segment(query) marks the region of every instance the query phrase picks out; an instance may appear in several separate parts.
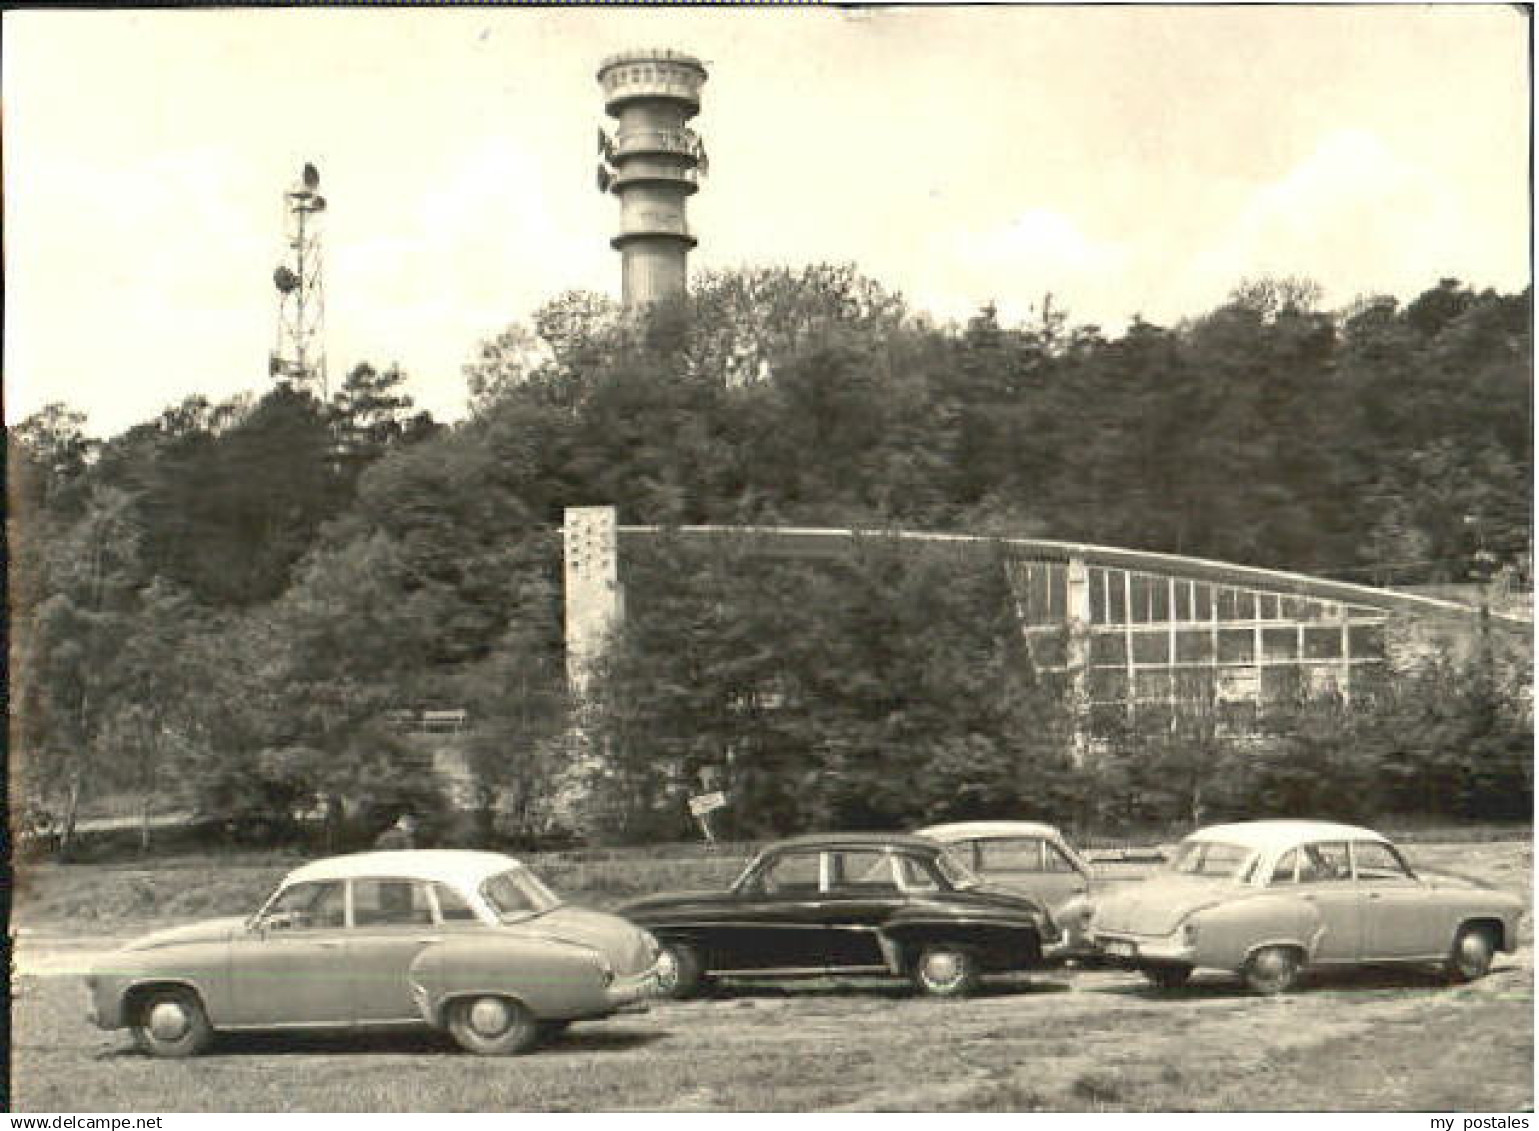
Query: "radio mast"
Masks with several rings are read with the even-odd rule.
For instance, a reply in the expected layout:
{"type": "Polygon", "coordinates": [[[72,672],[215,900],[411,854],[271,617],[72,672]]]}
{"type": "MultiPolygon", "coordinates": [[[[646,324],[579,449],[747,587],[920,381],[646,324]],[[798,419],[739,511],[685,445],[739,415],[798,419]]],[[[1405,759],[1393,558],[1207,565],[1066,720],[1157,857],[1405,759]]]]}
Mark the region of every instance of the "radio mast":
{"type": "Polygon", "coordinates": [[[277,381],[309,392],[323,403],[328,397],[324,335],[324,294],[322,280],[323,263],[320,218],[327,204],[318,191],[320,179],[316,165],[305,163],[298,183],[284,193],[286,258],[274,271],[273,280],[279,296],[276,343],[269,359],[269,374],[277,381]]]}

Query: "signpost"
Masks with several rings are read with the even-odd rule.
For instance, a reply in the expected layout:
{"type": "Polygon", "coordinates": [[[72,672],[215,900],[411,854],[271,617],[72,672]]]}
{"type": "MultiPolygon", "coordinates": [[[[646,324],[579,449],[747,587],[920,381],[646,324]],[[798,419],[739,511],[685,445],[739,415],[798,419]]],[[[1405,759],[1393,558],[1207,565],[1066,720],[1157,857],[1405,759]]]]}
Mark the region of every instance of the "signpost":
{"type": "Polygon", "coordinates": [[[728,804],[725,793],[719,790],[691,797],[688,803],[691,814],[699,820],[706,840],[714,842],[715,838],[709,822],[709,813],[728,804]]]}

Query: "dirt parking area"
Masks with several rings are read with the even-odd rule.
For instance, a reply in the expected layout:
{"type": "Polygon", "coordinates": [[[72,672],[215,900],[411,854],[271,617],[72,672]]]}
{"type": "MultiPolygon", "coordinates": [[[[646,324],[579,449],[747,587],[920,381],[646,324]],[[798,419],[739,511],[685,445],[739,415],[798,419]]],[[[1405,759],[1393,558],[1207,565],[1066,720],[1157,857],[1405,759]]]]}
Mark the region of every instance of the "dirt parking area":
{"type": "Polygon", "coordinates": [[[432,1034],[229,1037],[194,1062],[157,1062],[138,1053],[125,1033],[102,1033],[85,1023],[80,982],[71,976],[22,976],[13,988],[12,1107],[21,1111],[366,1110],[1411,1110],[1520,1110],[1533,1106],[1533,951],[1526,946],[1477,984],[1452,988],[1430,974],[1402,973],[1310,980],[1294,993],[1266,1000],[1248,996],[1232,980],[1200,978],[1181,991],[1156,991],[1134,975],[1102,971],[1064,972],[995,982],[972,1000],[951,1002],[917,998],[902,986],[879,981],[727,986],[706,1000],[658,1005],[649,1012],[575,1026],[558,1041],[525,1057],[488,1060],[463,1055],[432,1034]]]}
{"type": "MultiPolygon", "coordinates": [[[[1532,934],[1526,930],[1523,945],[1477,983],[1453,987],[1433,972],[1381,972],[1308,978],[1297,990],[1275,998],[1250,997],[1234,979],[1201,975],[1183,990],[1159,991],[1134,974],[1064,970],[989,982],[978,996],[958,1002],[919,998],[899,982],[824,979],[800,984],[729,984],[701,1001],[659,1004],[646,1013],[575,1025],[563,1038],[522,1058],[471,1058],[433,1034],[229,1037],[192,1062],[155,1061],[138,1053],[125,1033],[104,1033],[87,1024],[77,970],[93,946],[82,939],[32,940],[23,946],[12,1006],[12,1107],[22,1111],[682,1111],[880,1110],[1234,1111],[1238,1110],[1531,1111],[1534,1099],[1532,934]]],[[[1474,871],[1527,895],[1532,856],[1528,847],[1486,848],[1474,871]]],[[[1448,867],[1469,853],[1421,851],[1424,866],[1448,867]]]]}

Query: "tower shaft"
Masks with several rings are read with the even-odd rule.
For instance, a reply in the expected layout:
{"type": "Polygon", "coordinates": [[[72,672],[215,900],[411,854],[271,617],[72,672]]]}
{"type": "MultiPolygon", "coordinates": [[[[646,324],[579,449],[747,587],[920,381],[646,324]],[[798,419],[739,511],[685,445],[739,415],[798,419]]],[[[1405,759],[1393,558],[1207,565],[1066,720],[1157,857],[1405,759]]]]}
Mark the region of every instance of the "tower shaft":
{"type": "Polygon", "coordinates": [[[700,111],[699,93],[708,73],[696,58],[666,49],[628,51],[606,59],[598,71],[607,113],[619,123],[614,138],[602,137],[600,145],[612,169],[601,168],[600,186],[620,197],[620,230],[610,243],[622,256],[622,299],[627,306],[642,306],[686,292],[688,253],[698,242],[687,227],[686,202],[697,190],[705,154],[700,139],[687,123],[700,111]]]}

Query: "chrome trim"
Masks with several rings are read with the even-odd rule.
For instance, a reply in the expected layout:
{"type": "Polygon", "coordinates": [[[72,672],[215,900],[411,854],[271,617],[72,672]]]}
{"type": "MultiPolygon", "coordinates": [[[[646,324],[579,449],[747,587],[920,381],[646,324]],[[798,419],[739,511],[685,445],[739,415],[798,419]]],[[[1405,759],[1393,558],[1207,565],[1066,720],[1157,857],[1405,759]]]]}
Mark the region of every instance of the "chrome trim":
{"type": "Polygon", "coordinates": [[[713,968],[709,971],[712,975],[732,976],[775,976],[865,973],[888,973],[887,965],[859,965],[855,966],[776,967],[754,968],[743,969],[713,968]]]}

